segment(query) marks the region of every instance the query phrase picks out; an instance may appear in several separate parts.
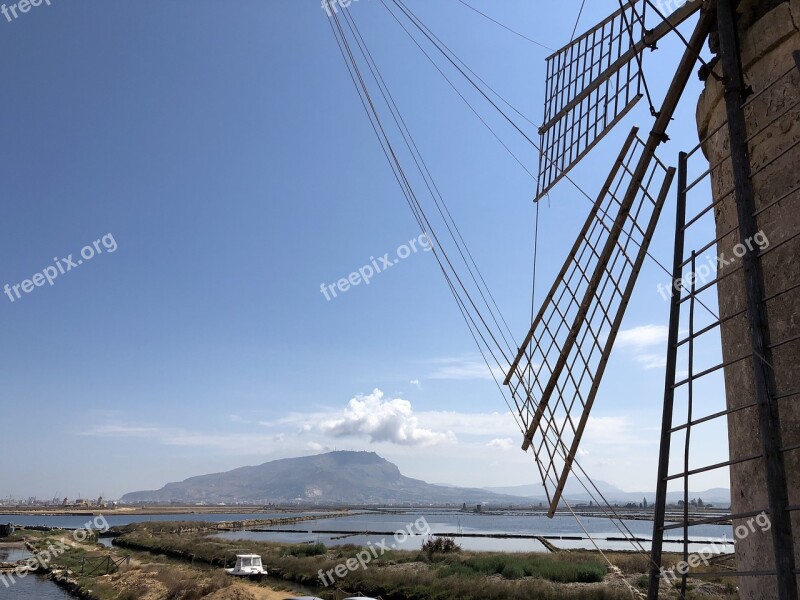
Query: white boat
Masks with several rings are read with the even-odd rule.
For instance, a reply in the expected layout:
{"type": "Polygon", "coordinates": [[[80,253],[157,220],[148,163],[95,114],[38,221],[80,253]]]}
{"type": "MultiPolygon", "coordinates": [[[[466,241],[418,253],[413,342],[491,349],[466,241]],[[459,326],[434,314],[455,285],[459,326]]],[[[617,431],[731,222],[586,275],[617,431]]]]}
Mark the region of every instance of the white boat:
{"type": "Polygon", "coordinates": [[[258,577],[265,576],[268,572],[263,568],[261,556],[256,554],[243,554],[236,556],[237,560],[234,568],[225,570],[229,575],[247,577],[258,577]]]}

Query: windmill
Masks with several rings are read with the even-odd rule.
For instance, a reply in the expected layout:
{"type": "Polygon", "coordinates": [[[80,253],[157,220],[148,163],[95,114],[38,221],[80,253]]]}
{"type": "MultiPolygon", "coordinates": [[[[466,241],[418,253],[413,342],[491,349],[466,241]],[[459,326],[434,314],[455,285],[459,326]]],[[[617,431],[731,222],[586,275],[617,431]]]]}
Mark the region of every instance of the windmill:
{"type": "MultiPolygon", "coordinates": [[[[768,514],[771,521],[771,558],[761,558],[761,568],[748,568],[760,559],[744,556],[737,572],[744,597],[797,599],[797,586],[791,513],[800,507],[790,504],[786,478],[799,475],[785,467],[799,440],[780,440],[798,422],[780,424],[779,400],[796,397],[797,390],[776,388],[775,380],[796,378],[796,371],[769,358],[777,347],[797,343],[797,331],[785,325],[786,340],[770,340],[766,301],[795,292],[800,281],[793,275],[781,278],[781,289],[764,293],[765,248],[745,248],[735,272],[742,281],[735,289],[730,269],[703,286],[697,283],[699,253],[754,239],[763,224],[798,196],[798,181],[786,182],[782,194],[755,202],[755,177],[796,162],[797,140],[775,145],[754,163],[751,151],[757,136],[781,136],[798,115],[797,66],[788,58],[758,89],[746,89],[733,0],[690,1],[667,17],[649,0],[632,0],[547,59],[544,123],[540,129],[541,137],[537,201],[544,197],[647,94],[654,120],[649,136],[642,138],[636,128],[631,131],[580,233],[504,378],[524,425],[523,450],[532,449],[550,504],[548,514],[552,517],[561,504],[567,479],[575,470],[576,456],[611,352],[676,171],[655,156],[695,66],[702,61],[701,76],[718,78],[724,89],[725,117],[692,152],[680,156],[672,294],[663,417],[648,598],[656,600],[663,577],[662,554],[665,531],[682,528],[684,559],[688,561],[689,527],[768,514]],[[689,477],[716,469],[746,466],[763,472],[764,498],[750,502],[746,509],[703,519],[691,519],[688,510],[689,477]],[[738,420],[747,408],[749,422],[760,432],[760,451],[740,457],[732,439],[729,459],[712,465],[695,466],[691,458],[691,428],[718,419],[738,420]],[[698,19],[689,40],[680,36],[686,47],[660,107],[654,108],[644,77],[641,54],[694,15],[698,19]],[[729,389],[727,406],[713,414],[693,415],[693,391],[703,377],[721,373],[751,382],[755,399],[736,405],[729,389]],[[724,340],[723,359],[701,371],[692,352],[699,337],[715,330],[724,340]],[[687,227],[716,214],[716,237],[686,257],[687,227]],[[720,318],[699,296],[703,292],[724,290],[743,299],[727,307],[720,318]],[[667,487],[673,480],[683,484],[683,514],[671,514],[667,525],[667,487]],[[687,201],[688,192],[703,182],[714,191],[715,198],[695,211],[687,201]],[[702,150],[712,154],[697,181],[687,182],[688,159],[702,150]],[[682,434],[685,440],[681,473],[671,474],[671,439],[682,434]],[[688,390],[686,422],[675,424],[675,393],[688,390]],[[711,35],[718,57],[710,64],[703,62],[700,53],[711,35]],[[678,352],[689,348],[686,376],[677,370],[678,352]],[[658,13],[659,24],[649,31],[645,25],[648,10],[658,13]],[[713,321],[697,327],[701,305],[713,315],[713,321]],[[769,95],[781,99],[778,107],[757,106],[769,95]],[[688,317],[688,336],[681,332],[681,317],[688,317]],[[731,185],[729,190],[719,189],[726,176],[731,185]],[[750,373],[734,373],[745,365],[750,373]]],[[[776,241],[786,249],[799,233],[772,226],[776,241]]],[[[720,576],[691,569],[679,572],[681,597],[686,597],[687,577],[720,576]]],[[[745,482],[734,477],[734,507],[738,500],[745,482]]]]}
{"type": "MultiPolygon", "coordinates": [[[[672,269],[663,267],[672,283],[664,397],[648,597],[657,600],[661,581],[675,570],[663,570],[662,554],[666,532],[680,528],[684,561],[693,568],[679,571],[681,597],[686,598],[688,577],[721,576],[712,569],[697,570],[689,560],[690,529],[699,525],[740,521],[763,514],[770,518],[770,528],[738,540],[739,567],[724,574],[738,577],[742,597],[796,600],[799,544],[793,542],[791,515],[797,515],[800,486],[800,418],[777,405],[797,397],[800,357],[795,320],[784,317],[798,311],[800,233],[795,206],[800,188],[797,146],[800,142],[800,59],[792,60],[791,14],[768,14],[783,24],[778,39],[758,48],[768,32],[758,30],[759,40],[740,39],[733,0],[690,0],[666,16],[652,0],[618,0],[618,10],[547,58],[544,118],[536,144],[511,113],[525,117],[477,75],[400,0],[379,1],[477,116],[479,111],[430,55],[438,53],[455,73],[539,151],[536,202],[565,179],[585,194],[570,175],[573,168],[646,97],[653,120],[646,128],[632,127],[597,195],[581,230],[521,344],[511,348],[513,338],[429,170],[398,105],[350,11],[329,11],[332,32],[370,122],[416,221],[429,238],[433,254],[491,373],[502,369],[509,407],[522,432],[522,449],[532,451],[549,501],[549,516],[567,504],[563,491],[572,473],[635,546],[639,542],[587,476],[576,456],[628,305],[644,263],[652,258],[649,247],[671,189],[677,181],[675,243],[672,269]],[[699,63],[710,107],[699,145],[679,157],[677,170],[657,155],[685,90],[699,63]],[[699,519],[689,514],[688,490],[691,476],[726,467],[732,472],[734,502],[731,510],[699,519]],[[642,56],[670,35],[686,47],[658,104],[647,83],[642,56]],[[729,457],[712,464],[698,465],[692,449],[692,429],[725,421],[731,431],[729,457]],[[700,254],[743,246],[738,265],[720,270],[711,281],[699,282],[700,254]],[[725,373],[726,405],[711,411],[709,398],[693,397],[725,373]],[[702,337],[715,335],[720,360],[698,367],[702,337]],[[766,55],[778,57],[765,74],[745,83],[746,70],[766,55]],[[437,210],[428,210],[405,163],[413,163],[437,210]],[[669,484],[682,484],[683,510],[668,509],[667,494],[669,484]],[[711,219],[712,239],[687,234],[691,227],[711,219]],[[748,493],[743,483],[752,472],[760,473],[759,493],[748,493]],[[761,228],[769,235],[771,248],[749,245],[761,228]],[[672,438],[684,435],[683,456],[675,458],[672,438]],[[706,63],[702,56],[707,41],[717,56],[706,63]],[[701,162],[700,175],[689,174],[692,161],[701,162]],[[694,30],[685,38],[680,27],[691,22],[694,30]],[[701,198],[700,207],[690,202],[692,194],[701,198]],[[684,407],[687,420],[675,422],[684,407]]],[[[770,0],[742,2],[751,20],[759,16],[758,5],[784,13],[790,3],[770,0]]]]}

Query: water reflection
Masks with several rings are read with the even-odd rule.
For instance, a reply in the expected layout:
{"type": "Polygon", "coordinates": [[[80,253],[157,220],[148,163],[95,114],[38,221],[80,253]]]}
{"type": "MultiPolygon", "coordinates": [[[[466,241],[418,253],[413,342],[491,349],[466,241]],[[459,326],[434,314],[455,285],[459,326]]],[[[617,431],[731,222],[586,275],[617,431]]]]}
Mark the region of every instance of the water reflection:
{"type": "MultiPolygon", "coordinates": [[[[239,531],[222,533],[217,536],[228,539],[244,539],[296,544],[321,542],[329,546],[375,544],[385,539],[388,545],[396,544],[397,549],[418,550],[425,536],[409,536],[405,542],[397,543],[390,532],[403,530],[418,517],[418,513],[396,514],[366,514],[313,521],[299,525],[277,528],[280,532],[239,531]],[[314,533],[314,531],[352,532],[352,536],[345,533],[314,533]],[[367,534],[363,532],[383,532],[379,534],[367,534]]],[[[556,516],[552,520],[540,514],[502,514],[482,515],[458,513],[441,513],[425,516],[432,533],[449,534],[505,534],[529,536],[544,536],[559,549],[593,549],[594,545],[590,539],[559,539],[563,536],[567,538],[586,538],[581,528],[571,516],[556,516]]],[[[541,552],[546,550],[540,542],[532,537],[517,538],[467,537],[455,537],[464,550],[510,552],[541,552]]],[[[582,517],[580,522],[603,550],[633,550],[633,543],[618,539],[630,536],[623,526],[624,536],[613,521],[604,518],[582,517]]],[[[690,529],[690,539],[698,541],[689,545],[691,552],[708,547],[720,552],[733,552],[733,544],[722,544],[723,539],[732,540],[733,534],[731,525],[702,525],[690,529]]],[[[625,520],[624,525],[636,538],[649,539],[652,533],[652,522],[636,520],[625,520]]],[[[679,552],[683,546],[666,538],[665,543],[668,550],[673,546],[679,552]]],[[[642,541],[636,545],[649,551],[650,543],[642,541]]]]}
{"type": "Polygon", "coordinates": [[[15,562],[30,557],[31,553],[23,546],[0,546],[0,563],[5,562],[15,562]]]}

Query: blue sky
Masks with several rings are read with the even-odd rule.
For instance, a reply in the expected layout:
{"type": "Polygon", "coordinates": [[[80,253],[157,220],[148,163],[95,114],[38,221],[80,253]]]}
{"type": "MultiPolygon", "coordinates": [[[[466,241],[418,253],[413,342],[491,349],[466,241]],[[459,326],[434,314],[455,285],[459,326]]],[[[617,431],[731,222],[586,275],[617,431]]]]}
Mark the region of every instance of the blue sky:
{"type": "MultiPolygon", "coordinates": [[[[189,476],[331,449],[373,450],[398,464],[405,474],[430,481],[475,486],[528,484],[537,480],[533,458],[520,452],[520,435],[481,359],[430,252],[417,251],[371,281],[327,301],[320,290],[420,235],[365,116],[319,3],[296,0],[51,1],[9,22],[0,16],[0,50],[6,58],[3,68],[0,173],[3,184],[0,286],[18,284],[107,235],[89,260],[15,300],[0,295],[2,425],[7,457],[0,495],[116,496],[189,476]]],[[[529,327],[535,184],[458,98],[376,0],[359,0],[347,8],[356,19],[503,313],[520,339],[529,327]]],[[[669,307],[654,290],[667,276],[648,261],[600,393],[581,460],[590,474],[631,491],[653,489],[663,382],[662,354],[669,307]]],[[[408,5],[477,72],[535,123],[541,120],[545,50],[500,28],[453,0],[409,0],[408,5]]],[[[567,184],[561,184],[540,207],[539,299],[557,273],[590,205],[567,184]]],[[[568,41],[581,2],[473,1],[474,6],[553,49],[568,41]]],[[[589,193],[596,193],[631,125],[652,123],[644,102],[574,173],[589,193]]],[[[693,78],[661,157],[674,165],[678,151],[695,145],[693,114],[700,83],[693,78]]],[[[649,84],[660,92],[680,55],[675,38],[645,57],[649,84]]],[[[483,104],[481,110],[532,172],[538,161],[535,151],[483,104]]],[[[671,195],[652,252],[667,265],[671,261],[671,195]]],[[[579,32],[614,10],[617,2],[587,2],[579,32]]],[[[697,488],[728,484],[724,473],[698,481],[697,488]]]]}

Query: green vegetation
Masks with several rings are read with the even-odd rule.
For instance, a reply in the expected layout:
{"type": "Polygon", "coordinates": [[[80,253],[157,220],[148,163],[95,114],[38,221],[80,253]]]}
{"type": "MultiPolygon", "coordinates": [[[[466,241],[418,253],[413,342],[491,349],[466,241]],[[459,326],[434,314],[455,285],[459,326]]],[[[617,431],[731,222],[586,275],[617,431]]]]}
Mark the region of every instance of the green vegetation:
{"type": "Polygon", "coordinates": [[[179,565],[161,564],[158,557],[146,552],[120,552],[92,542],[78,545],[71,538],[70,532],[54,530],[49,532],[25,531],[26,537],[38,555],[51,557],[47,563],[54,571],[61,571],[77,584],[81,592],[99,600],[137,600],[145,596],[156,586],[164,600],[199,600],[232,584],[231,578],[221,571],[198,572],[179,565]],[[56,556],[51,555],[47,548],[60,547],[59,539],[71,546],[56,556]],[[116,563],[125,556],[133,557],[138,565],[132,566],[126,562],[116,563]],[[111,564],[106,562],[110,555],[113,560],[111,564]]]}
{"type": "Polygon", "coordinates": [[[327,554],[327,547],[321,543],[317,543],[315,544],[308,544],[291,546],[286,549],[285,554],[292,556],[301,557],[318,556],[327,554]]]}
{"type": "Polygon", "coordinates": [[[598,562],[566,562],[561,559],[548,556],[509,554],[489,554],[476,556],[466,560],[447,564],[442,569],[439,575],[445,577],[453,575],[461,576],[480,575],[486,576],[499,575],[506,579],[520,579],[526,577],[534,577],[560,583],[593,583],[602,581],[607,573],[606,565],[598,562]]]}
{"type": "Polygon", "coordinates": [[[461,547],[455,542],[454,538],[450,537],[432,537],[423,543],[422,549],[431,559],[435,553],[444,554],[461,551],[461,547]]]}
{"type": "MultiPolygon", "coordinates": [[[[202,523],[150,523],[125,527],[126,533],[115,541],[118,547],[111,549],[89,542],[67,551],[50,563],[54,568],[65,571],[97,600],[131,600],[145,596],[157,600],[200,600],[212,594],[216,600],[239,598],[239,590],[231,581],[221,568],[234,565],[236,553],[260,553],[271,577],[264,584],[276,589],[276,578],[305,585],[325,600],[334,600],[338,588],[388,600],[597,600],[629,600],[630,592],[607,570],[598,553],[582,550],[545,554],[533,553],[464,552],[452,538],[429,538],[418,551],[388,550],[371,558],[365,568],[349,567],[345,577],[329,576],[334,584],[322,586],[318,576],[320,569],[325,573],[361,555],[363,561],[365,548],[353,545],[328,548],[323,544],[288,545],[217,537],[202,523]],[[116,560],[127,555],[133,560],[106,575],[106,568],[87,574],[110,554],[116,560]],[[86,564],[85,575],[81,574],[81,564],[86,564]]],[[[641,589],[646,587],[649,556],[634,552],[608,553],[611,562],[627,576],[629,584],[641,589]]],[[[727,578],[714,581],[691,581],[688,597],[692,599],[710,597],[729,600],[737,598],[735,580],[727,578]]],[[[24,537],[40,551],[60,539],[69,542],[72,535],[66,531],[39,532],[27,530],[24,537]]],[[[681,559],[681,555],[666,554],[663,563],[671,566],[681,559]]]]}
{"type": "MultiPolygon", "coordinates": [[[[520,600],[534,598],[545,600],[621,600],[628,597],[627,592],[601,585],[607,569],[593,557],[565,555],[485,553],[463,552],[453,540],[442,538],[431,540],[419,551],[393,551],[380,555],[369,563],[366,569],[350,570],[344,579],[336,581],[344,589],[390,600],[520,600]],[[568,582],[586,583],[588,587],[567,587],[560,584],[568,582]]],[[[318,544],[288,546],[247,540],[230,540],[204,535],[154,535],[150,530],[130,532],[114,542],[128,549],[144,550],[174,558],[217,565],[230,564],[236,553],[249,552],[260,554],[271,575],[319,589],[318,595],[324,598],[334,598],[334,586],[322,587],[318,578],[319,569],[326,573],[364,550],[360,547],[351,545],[331,548],[318,544]]]]}

